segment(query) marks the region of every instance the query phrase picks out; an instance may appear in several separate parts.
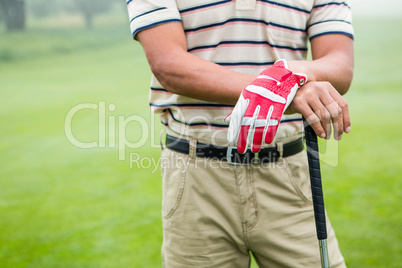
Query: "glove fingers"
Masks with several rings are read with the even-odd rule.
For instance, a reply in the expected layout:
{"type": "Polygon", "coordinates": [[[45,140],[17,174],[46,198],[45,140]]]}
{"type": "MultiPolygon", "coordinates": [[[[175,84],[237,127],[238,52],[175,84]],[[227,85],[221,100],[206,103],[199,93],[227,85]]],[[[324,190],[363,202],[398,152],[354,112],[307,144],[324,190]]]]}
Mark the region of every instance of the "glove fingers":
{"type": "Polygon", "coordinates": [[[252,152],[256,153],[260,151],[262,146],[264,134],[266,129],[267,123],[267,115],[270,116],[270,112],[265,109],[258,106],[261,109],[257,109],[259,110],[259,114],[256,120],[255,121],[255,127],[253,141],[252,148],[252,152]]]}
{"type": "Polygon", "coordinates": [[[277,132],[277,130],[279,126],[280,120],[283,114],[283,110],[284,106],[282,103],[282,105],[278,107],[278,105],[275,107],[272,105],[269,110],[267,117],[267,127],[265,135],[265,143],[268,144],[272,143],[274,139],[277,132]]]}
{"type": "Polygon", "coordinates": [[[263,136],[265,127],[263,126],[257,126],[254,131],[254,135],[252,147],[252,152],[256,153],[260,151],[262,144],[263,140],[263,136]]]}
{"type": "Polygon", "coordinates": [[[237,125],[235,121],[232,116],[232,115],[233,110],[228,116],[224,119],[225,123],[229,123],[229,125],[227,135],[227,139],[229,143],[233,143],[238,131],[237,132],[238,127],[235,125],[237,125]]]}
{"type": "Polygon", "coordinates": [[[229,122],[229,126],[227,135],[227,139],[230,144],[234,144],[237,139],[239,135],[241,123],[243,117],[246,111],[248,104],[249,100],[245,100],[241,95],[236,105],[232,112],[225,118],[225,122],[229,122]]]}
{"type": "Polygon", "coordinates": [[[268,131],[271,131],[272,127],[269,126],[274,122],[272,121],[271,123],[272,112],[273,114],[274,107],[272,104],[269,108],[266,118],[265,123],[264,133],[263,134],[264,138],[264,142],[267,144],[271,143],[269,142],[267,142],[271,139],[271,135],[273,134],[269,134],[270,136],[268,139],[268,131]]]}
{"type": "Polygon", "coordinates": [[[247,150],[249,143],[254,144],[253,137],[254,139],[253,134],[256,121],[260,110],[260,106],[258,105],[255,110],[252,116],[250,117],[243,117],[243,119],[241,123],[242,124],[240,132],[240,134],[238,142],[238,152],[243,153],[247,150]]]}
{"type": "Polygon", "coordinates": [[[272,143],[273,139],[274,140],[278,127],[278,125],[270,125],[267,129],[265,137],[265,143],[268,144],[272,143]]]}
{"type": "Polygon", "coordinates": [[[250,128],[250,125],[242,125],[240,130],[239,137],[237,145],[237,149],[239,153],[245,153],[246,149],[247,149],[248,141],[248,136],[250,128]]]}
{"type": "Polygon", "coordinates": [[[230,123],[231,117],[233,111],[231,112],[225,117],[224,122],[226,123],[230,123]]]}

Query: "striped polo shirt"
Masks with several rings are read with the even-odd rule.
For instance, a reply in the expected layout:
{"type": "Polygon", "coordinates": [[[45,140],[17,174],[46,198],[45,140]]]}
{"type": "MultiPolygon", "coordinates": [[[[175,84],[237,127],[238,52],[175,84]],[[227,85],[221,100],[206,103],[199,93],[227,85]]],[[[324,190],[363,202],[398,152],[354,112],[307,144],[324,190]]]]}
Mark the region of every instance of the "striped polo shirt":
{"type": "MultiPolygon", "coordinates": [[[[130,20],[130,26],[134,37],[138,32],[160,24],[172,22],[181,22],[186,35],[188,52],[237,72],[256,75],[274,63],[277,59],[298,60],[306,60],[309,39],[326,34],[343,34],[353,37],[353,29],[351,23],[351,12],[348,1],[314,0],[282,0],[278,1],[260,0],[128,0],[127,4],[130,20]]],[[[226,146],[227,142],[226,138],[228,125],[223,120],[232,110],[234,106],[217,103],[202,101],[170,93],[152,75],[149,100],[151,108],[160,115],[161,122],[166,126],[168,134],[188,138],[192,137],[202,142],[226,146]]],[[[299,138],[303,130],[301,118],[301,114],[283,115],[275,140],[286,142],[299,138]]]]}

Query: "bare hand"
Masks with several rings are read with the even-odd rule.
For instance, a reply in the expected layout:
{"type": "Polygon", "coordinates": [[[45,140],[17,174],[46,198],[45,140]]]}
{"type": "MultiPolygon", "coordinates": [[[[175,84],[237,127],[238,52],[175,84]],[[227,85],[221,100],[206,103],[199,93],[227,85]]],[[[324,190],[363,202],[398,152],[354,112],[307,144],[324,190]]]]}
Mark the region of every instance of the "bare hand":
{"type": "Polygon", "coordinates": [[[329,139],[331,135],[332,126],[334,130],[334,137],[336,140],[340,140],[344,132],[349,133],[351,129],[351,124],[348,105],[345,100],[329,82],[319,82],[313,81],[307,83],[298,90],[292,102],[287,110],[287,113],[301,113],[314,130],[319,137],[329,139]]]}

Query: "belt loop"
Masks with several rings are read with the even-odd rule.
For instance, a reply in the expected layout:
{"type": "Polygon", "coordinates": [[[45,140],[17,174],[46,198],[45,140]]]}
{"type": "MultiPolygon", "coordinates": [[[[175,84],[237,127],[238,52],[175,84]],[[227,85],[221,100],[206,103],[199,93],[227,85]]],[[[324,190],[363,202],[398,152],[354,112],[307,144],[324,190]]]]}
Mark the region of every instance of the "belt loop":
{"type": "Polygon", "coordinates": [[[161,148],[162,152],[163,151],[165,147],[164,146],[162,141],[162,137],[165,132],[166,134],[166,128],[162,129],[159,136],[159,140],[161,148]]]}
{"type": "Polygon", "coordinates": [[[283,158],[283,144],[280,140],[279,142],[276,142],[277,150],[279,153],[279,155],[278,160],[282,160],[283,158]]]}
{"type": "Polygon", "coordinates": [[[191,139],[189,143],[189,156],[190,160],[195,160],[196,156],[196,154],[197,140],[192,138],[191,139]]]}

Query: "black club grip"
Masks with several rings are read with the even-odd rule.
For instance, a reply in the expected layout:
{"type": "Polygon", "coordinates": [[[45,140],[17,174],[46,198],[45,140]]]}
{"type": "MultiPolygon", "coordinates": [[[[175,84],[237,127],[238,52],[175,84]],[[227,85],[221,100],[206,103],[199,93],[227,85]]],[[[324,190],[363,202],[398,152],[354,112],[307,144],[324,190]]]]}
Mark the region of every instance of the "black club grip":
{"type": "Polygon", "coordinates": [[[313,202],[317,236],[319,240],[327,239],[327,234],[325,212],[324,202],[323,195],[321,177],[319,157],[319,152],[318,148],[317,137],[314,131],[310,125],[304,120],[306,142],[308,158],[311,186],[313,202]]]}

